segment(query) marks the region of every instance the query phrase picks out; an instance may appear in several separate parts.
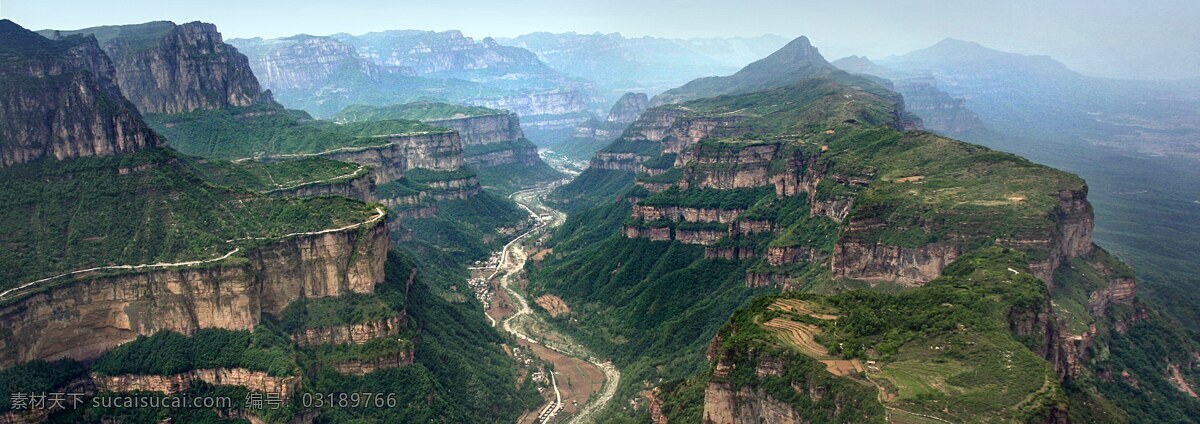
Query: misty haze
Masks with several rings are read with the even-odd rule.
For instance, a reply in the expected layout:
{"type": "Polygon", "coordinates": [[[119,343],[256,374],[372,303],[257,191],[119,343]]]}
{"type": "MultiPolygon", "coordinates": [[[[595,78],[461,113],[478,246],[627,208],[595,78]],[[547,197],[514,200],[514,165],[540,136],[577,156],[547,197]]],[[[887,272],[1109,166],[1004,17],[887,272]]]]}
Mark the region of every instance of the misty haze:
{"type": "Polygon", "coordinates": [[[7,0],[0,10],[0,423],[758,423],[1195,422],[1200,412],[1200,61],[1200,4],[1188,1],[949,2],[665,1],[380,2],[376,1],[148,2],[7,0]]]}

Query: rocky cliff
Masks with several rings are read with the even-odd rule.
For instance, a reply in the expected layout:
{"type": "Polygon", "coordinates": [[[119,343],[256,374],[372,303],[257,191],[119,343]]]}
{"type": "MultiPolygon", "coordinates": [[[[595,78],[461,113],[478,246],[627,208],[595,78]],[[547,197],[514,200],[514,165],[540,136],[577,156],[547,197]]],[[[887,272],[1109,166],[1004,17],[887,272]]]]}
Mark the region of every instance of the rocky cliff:
{"type": "Polygon", "coordinates": [[[649,101],[646,93],[626,93],[616,102],[610,110],[607,117],[607,122],[623,124],[628,124],[637,120],[643,112],[649,108],[649,101]]]}
{"type": "Polygon", "coordinates": [[[116,70],[117,81],[122,93],[144,114],[179,113],[233,106],[248,106],[261,102],[271,102],[269,95],[264,95],[246,57],[224,42],[216,27],[210,23],[194,22],[178,25],[171,22],[151,22],[146,24],[90,28],[72,31],[52,31],[53,36],[80,34],[93,35],[101,40],[101,46],[112,60],[116,70]]]}
{"type": "MultiPolygon", "coordinates": [[[[470,104],[497,109],[510,110],[529,121],[530,117],[537,116],[571,115],[589,110],[595,102],[594,98],[581,91],[573,90],[556,90],[552,91],[508,95],[492,98],[483,98],[468,100],[470,104]]],[[[542,124],[546,124],[546,117],[535,120],[542,124]]]]}
{"type": "Polygon", "coordinates": [[[298,35],[277,40],[265,40],[258,38],[231,41],[251,58],[249,63],[255,75],[264,87],[274,90],[311,90],[337,83],[336,78],[340,72],[356,72],[370,80],[377,80],[382,74],[392,73],[414,75],[411,69],[382,68],[360,58],[357,54],[354,47],[329,37],[298,35]]]}
{"type": "Polygon", "coordinates": [[[281,399],[289,399],[301,387],[301,380],[299,376],[276,377],[260,371],[253,371],[241,368],[215,368],[194,370],[185,373],[169,375],[118,375],[112,376],[92,374],[91,379],[98,391],[119,393],[134,392],[155,392],[170,395],[186,392],[196,381],[218,386],[235,386],[258,392],[279,394],[281,399]]]}
{"type": "Polygon", "coordinates": [[[157,145],[161,142],[139,117],[135,106],[121,96],[114,69],[94,38],[77,36],[61,40],[49,40],[6,20],[0,20],[0,77],[6,87],[6,93],[0,100],[0,138],[0,164],[5,165],[28,162],[43,157],[59,159],[130,152],[157,145]]]}
{"type": "Polygon", "coordinates": [[[269,196],[290,196],[297,197],[331,195],[344,197],[369,202],[377,201],[375,191],[376,187],[374,174],[368,173],[361,176],[329,183],[309,183],[289,188],[272,190],[265,193],[269,196]]]}
{"type": "Polygon", "coordinates": [[[399,179],[407,170],[418,168],[441,171],[452,171],[461,168],[464,164],[462,143],[457,132],[447,131],[441,132],[391,135],[378,137],[380,142],[378,146],[370,147],[340,149],[322,154],[331,159],[373,167],[375,182],[381,184],[399,179]]]}
{"type": "Polygon", "coordinates": [[[479,41],[463,35],[461,31],[453,30],[440,32],[409,30],[396,30],[370,33],[361,35],[337,34],[332,37],[355,47],[360,55],[382,65],[411,68],[418,74],[448,73],[472,70],[499,70],[544,67],[536,55],[522,48],[502,46],[489,37],[479,41]]]}
{"type": "Polygon", "coordinates": [[[519,119],[515,114],[508,113],[506,114],[498,114],[426,120],[425,123],[433,126],[449,128],[459,133],[463,146],[476,146],[517,140],[524,137],[519,119]]]}
{"type": "Polygon", "coordinates": [[[332,364],[333,369],[342,374],[362,376],[380,369],[397,368],[409,365],[413,363],[413,353],[411,349],[401,353],[386,355],[378,358],[367,360],[349,360],[332,364]]]}
{"type": "Polygon", "coordinates": [[[252,329],[261,321],[263,314],[278,314],[291,302],[300,298],[317,298],[350,293],[370,293],[383,278],[385,256],[389,243],[383,219],[366,227],[290,238],[266,244],[247,253],[244,257],[201,268],[184,268],[80,278],[13,300],[6,300],[0,311],[0,367],[37,359],[90,359],[139,335],[151,335],[163,329],[189,334],[201,328],[252,329]]]}
{"type": "Polygon", "coordinates": [[[373,339],[394,336],[398,334],[405,326],[407,321],[404,314],[387,319],[378,321],[336,326],[319,328],[309,328],[291,335],[291,339],[300,346],[307,346],[341,344],[362,344],[373,339]]]}

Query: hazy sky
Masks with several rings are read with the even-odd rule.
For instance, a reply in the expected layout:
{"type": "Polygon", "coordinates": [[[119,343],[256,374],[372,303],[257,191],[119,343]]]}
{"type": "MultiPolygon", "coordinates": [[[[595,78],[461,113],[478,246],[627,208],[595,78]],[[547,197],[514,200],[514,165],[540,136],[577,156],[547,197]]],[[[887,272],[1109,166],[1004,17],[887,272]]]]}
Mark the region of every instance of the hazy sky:
{"type": "Polygon", "coordinates": [[[535,31],[620,32],[624,34],[680,37],[751,36],[771,32],[789,37],[807,34],[830,60],[852,54],[879,57],[925,47],[947,37],[976,41],[993,48],[1023,53],[1051,55],[1077,70],[1091,75],[1138,78],[1167,78],[1200,77],[1200,0],[987,0],[832,1],[786,0],[692,0],[688,1],[620,0],[575,1],[571,0],[437,0],[415,1],[357,0],[326,1],[250,0],[173,1],[169,0],[0,0],[0,15],[32,29],[74,29],[89,26],[163,20],[182,22],[200,20],[215,23],[227,37],[275,37],[296,34],[359,33],[390,29],[462,30],[468,36],[512,36],[535,31]]]}

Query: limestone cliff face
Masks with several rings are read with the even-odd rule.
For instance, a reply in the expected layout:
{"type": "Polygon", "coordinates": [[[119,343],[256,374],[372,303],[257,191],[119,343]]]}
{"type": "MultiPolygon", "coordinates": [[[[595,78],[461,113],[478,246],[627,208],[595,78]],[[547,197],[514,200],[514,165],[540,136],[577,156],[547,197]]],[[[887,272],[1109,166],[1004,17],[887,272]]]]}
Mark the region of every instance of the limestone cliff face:
{"type": "Polygon", "coordinates": [[[791,424],[803,424],[809,422],[797,414],[794,409],[784,403],[770,397],[761,389],[756,390],[749,387],[734,389],[729,383],[712,383],[706,386],[703,419],[705,424],[751,424],[768,423],[791,424]]]}
{"type": "Polygon", "coordinates": [[[0,43],[23,52],[0,58],[0,84],[6,87],[6,93],[0,99],[0,153],[0,166],[27,162],[44,157],[59,159],[125,153],[159,145],[160,141],[141,119],[134,105],[121,96],[112,64],[93,38],[74,37],[59,41],[49,40],[4,19],[0,24],[0,43]]]}
{"type": "Polygon", "coordinates": [[[892,281],[906,285],[919,285],[938,277],[942,269],[961,254],[960,247],[938,243],[912,248],[847,240],[841,240],[835,246],[831,259],[833,276],[874,281],[892,281]]]}
{"type": "Polygon", "coordinates": [[[411,348],[407,351],[396,354],[391,354],[370,360],[349,360],[332,364],[333,369],[342,374],[362,376],[380,369],[397,368],[413,364],[413,353],[411,348]]]}
{"type": "Polygon", "coordinates": [[[377,200],[375,194],[375,183],[373,174],[366,174],[356,178],[329,184],[307,184],[292,188],[269,191],[265,194],[273,196],[288,196],[295,197],[329,195],[340,196],[360,200],[366,202],[373,202],[377,200]]]}
{"type": "Polygon", "coordinates": [[[636,153],[619,153],[597,152],[591,160],[589,168],[612,170],[621,170],[635,172],[645,172],[646,168],[642,166],[643,162],[651,158],[645,155],[640,155],[636,153]]]}
{"type": "Polygon", "coordinates": [[[406,316],[401,315],[379,321],[319,328],[309,328],[291,335],[291,339],[300,346],[307,346],[341,344],[363,344],[373,339],[394,336],[398,334],[404,328],[406,321],[406,316]]]}
{"type": "Polygon", "coordinates": [[[589,110],[594,102],[592,97],[578,90],[552,90],[554,91],[524,93],[492,98],[486,98],[470,100],[470,104],[492,108],[512,111],[522,117],[526,117],[542,115],[565,115],[581,113],[589,110]]]}
{"type": "Polygon", "coordinates": [[[279,393],[282,399],[289,399],[301,387],[301,380],[299,376],[276,377],[260,371],[253,371],[241,368],[216,368],[195,370],[184,373],[171,375],[121,375],[111,376],[92,374],[91,378],[98,391],[119,393],[143,391],[156,392],[168,395],[185,392],[197,381],[220,386],[236,386],[264,393],[279,393]]]}
{"type": "Polygon", "coordinates": [[[936,81],[932,78],[913,78],[894,81],[894,89],[903,96],[906,110],[920,117],[924,128],[947,135],[954,135],[985,128],[982,120],[972,111],[964,106],[964,100],[955,98],[938,88],[936,81]]]}
{"type": "Polygon", "coordinates": [[[1090,294],[1087,306],[1093,316],[1101,317],[1105,316],[1109,305],[1114,303],[1127,304],[1132,304],[1134,300],[1136,292],[1136,282],[1134,278],[1125,277],[1112,279],[1107,287],[1095,291],[1090,294]]]}
{"type": "Polygon", "coordinates": [[[487,115],[423,121],[432,126],[449,128],[459,133],[463,146],[476,146],[517,140],[524,137],[519,119],[514,113],[487,115]]]}
{"type": "Polygon", "coordinates": [[[1087,255],[1093,251],[1092,235],[1094,222],[1093,208],[1087,199],[1088,187],[1084,185],[1079,188],[1058,193],[1057,205],[1053,216],[1056,226],[1054,233],[1032,237],[996,239],[997,244],[1022,249],[1034,249],[1043,252],[1043,258],[1033,261],[1030,265],[1033,274],[1047,282],[1053,284],[1054,271],[1060,266],[1071,259],[1087,255]]]}
{"type": "Polygon", "coordinates": [[[448,131],[444,132],[409,134],[402,134],[379,138],[380,144],[374,147],[352,148],[341,149],[322,154],[330,159],[370,166],[374,169],[374,178],[377,185],[393,181],[402,177],[407,170],[417,168],[441,171],[452,171],[461,168],[464,163],[462,144],[457,132],[448,131]]]}
{"type": "MultiPolygon", "coordinates": [[[[811,419],[803,415],[793,406],[773,397],[763,388],[755,384],[735,384],[730,377],[736,365],[753,365],[756,379],[775,378],[783,375],[791,364],[790,359],[774,357],[751,350],[721,348],[721,337],[719,333],[710,345],[706,354],[714,369],[705,390],[702,422],[710,424],[810,423],[811,419]]],[[[808,404],[807,408],[820,409],[834,415],[833,422],[863,422],[870,418],[865,416],[850,416],[842,410],[866,411],[864,408],[846,408],[850,406],[878,401],[873,396],[867,397],[866,392],[840,391],[833,389],[827,380],[810,375],[809,378],[792,379],[787,386],[795,395],[808,400],[792,402],[808,404]]]]}
{"type": "Polygon", "coordinates": [[[167,330],[190,334],[201,328],[252,329],[261,321],[263,314],[278,314],[290,303],[302,297],[313,298],[336,296],[346,293],[371,293],[384,276],[384,262],[389,243],[385,224],[381,220],[369,228],[296,237],[269,244],[246,253],[244,259],[202,268],[186,268],[94,277],[69,282],[0,306],[0,368],[31,360],[68,358],[87,360],[141,335],[167,330]]]}
{"type": "Polygon", "coordinates": [[[430,197],[437,201],[460,199],[466,199],[477,195],[482,189],[476,177],[473,176],[465,178],[426,182],[425,184],[434,189],[430,193],[430,197]]]}
{"type": "Polygon", "coordinates": [[[477,41],[455,30],[441,32],[406,30],[368,33],[360,36],[341,34],[333,36],[344,42],[357,46],[360,55],[383,65],[407,67],[421,75],[471,70],[486,70],[514,68],[545,67],[535,54],[522,48],[498,45],[491,37],[477,41]]]}
{"type": "Polygon", "coordinates": [[[728,210],[705,208],[696,208],[673,206],[654,206],[634,205],[631,212],[631,217],[648,221],[656,221],[663,220],[681,222],[711,222],[728,223],[734,221],[743,210],[733,209],[728,210]]]}
{"type": "Polygon", "coordinates": [[[684,168],[684,176],[681,181],[681,188],[696,187],[723,189],[753,188],[773,185],[771,162],[780,157],[780,143],[770,144],[749,146],[732,151],[710,151],[691,149],[677,156],[675,166],[684,168]]]}
{"type": "Polygon", "coordinates": [[[611,123],[622,123],[627,124],[636,121],[642,113],[646,111],[649,107],[649,101],[646,93],[625,93],[611,108],[606,120],[611,123]]]}
{"type": "Polygon", "coordinates": [[[336,76],[341,72],[355,72],[371,80],[376,80],[382,75],[392,73],[406,75],[416,75],[411,69],[381,67],[360,58],[357,54],[354,47],[330,37],[299,35],[278,40],[246,39],[231,41],[252,58],[250,65],[255,75],[264,87],[273,90],[312,90],[324,87],[337,85],[336,76]]]}
{"type": "MultiPolygon", "coordinates": [[[[153,22],[145,24],[120,27],[121,34],[148,33],[152,35],[106,37],[101,46],[114,63],[118,83],[123,94],[144,114],[179,113],[233,106],[248,106],[264,101],[270,102],[270,97],[264,95],[246,57],[224,42],[215,25],[201,22],[193,22],[179,25],[169,22],[153,22]]],[[[85,29],[72,32],[85,34],[94,33],[98,29],[85,29]]]]}
{"type": "Polygon", "coordinates": [[[727,247],[706,247],[704,253],[705,259],[743,260],[753,258],[757,256],[757,252],[750,248],[745,248],[733,246],[727,247]]]}
{"type": "Polygon", "coordinates": [[[622,233],[625,238],[645,238],[654,241],[668,241],[672,240],[672,233],[671,228],[667,227],[653,228],[646,228],[637,226],[627,225],[623,227],[622,233]]]}

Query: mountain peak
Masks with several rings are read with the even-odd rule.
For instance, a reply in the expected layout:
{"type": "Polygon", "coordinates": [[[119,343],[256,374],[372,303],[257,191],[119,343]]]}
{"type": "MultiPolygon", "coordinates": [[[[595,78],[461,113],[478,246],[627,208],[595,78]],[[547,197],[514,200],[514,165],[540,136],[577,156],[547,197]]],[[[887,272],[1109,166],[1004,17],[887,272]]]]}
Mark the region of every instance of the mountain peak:
{"type": "Polygon", "coordinates": [[[765,58],[760,62],[768,62],[778,65],[797,65],[828,64],[816,47],[812,45],[809,39],[805,36],[800,36],[765,58]]]}

